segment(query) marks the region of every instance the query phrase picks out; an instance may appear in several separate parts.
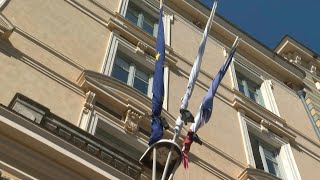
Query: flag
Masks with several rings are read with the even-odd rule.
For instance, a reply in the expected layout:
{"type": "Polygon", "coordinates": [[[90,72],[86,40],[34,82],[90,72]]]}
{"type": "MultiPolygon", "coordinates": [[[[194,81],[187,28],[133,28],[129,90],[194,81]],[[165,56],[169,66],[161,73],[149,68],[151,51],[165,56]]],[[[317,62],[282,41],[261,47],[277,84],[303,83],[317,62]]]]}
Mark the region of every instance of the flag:
{"type": "Polygon", "coordinates": [[[211,116],[213,107],[213,99],[215,95],[219,85],[229,67],[230,63],[231,63],[238,44],[238,37],[237,37],[226,60],[213,80],[209,89],[203,99],[198,112],[195,118],[195,122],[193,123],[188,131],[187,136],[183,143],[184,148],[183,149],[183,153],[184,165],[186,169],[188,165],[188,159],[187,154],[190,150],[190,146],[194,140],[195,133],[199,130],[198,129],[208,122],[211,116]]]}
{"type": "Polygon", "coordinates": [[[189,78],[186,92],[182,99],[182,103],[180,109],[187,109],[188,105],[188,102],[192,94],[195,82],[196,82],[200,70],[201,62],[202,64],[202,59],[205,49],[206,42],[209,30],[211,29],[212,24],[216,9],[217,5],[217,1],[215,1],[213,5],[211,13],[206,25],[202,38],[201,42],[199,47],[197,56],[191,71],[189,78]]]}
{"type": "Polygon", "coordinates": [[[161,5],[160,10],[160,12],[158,24],[158,32],[156,46],[156,54],[155,58],[156,60],[155,64],[155,68],[153,84],[152,93],[153,93],[152,102],[152,111],[151,118],[152,116],[151,129],[151,133],[149,141],[149,145],[151,145],[161,139],[163,134],[163,124],[161,123],[161,119],[160,117],[162,109],[164,94],[164,83],[163,78],[164,72],[165,50],[164,28],[163,23],[162,16],[163,18],[163,8],[161,5]]]}

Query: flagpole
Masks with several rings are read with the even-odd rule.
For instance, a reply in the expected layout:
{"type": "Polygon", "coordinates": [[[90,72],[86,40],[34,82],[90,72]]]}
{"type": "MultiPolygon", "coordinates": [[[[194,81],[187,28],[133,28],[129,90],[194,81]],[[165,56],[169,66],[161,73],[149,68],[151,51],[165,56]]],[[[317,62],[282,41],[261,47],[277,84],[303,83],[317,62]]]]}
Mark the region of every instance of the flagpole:
{"type": "MultiPolygon", "coordinates": [[[[216,0],[213,5],[208,21],[210,22],[208,23],[204,31],[204,35],[201,43],[199,49],[197,58],[195,63],[196,63],[192,68],[191,73],[194,71],[196,72],[194,76],[196,77],[191,77],[191,74],[190,75],[188,85],[191,84],[191,88],[189,89],[189,93],[187,97],[185,95],[183,98],[181,107],[183,108],[181,109],[187,109],[188,103],[188,101],[192,93],[194,84],[190,83],[191,79],[192,78],[196,79],[198,75],[204,50],[207,37],[206,34],[211,28],[213,21],[213,17],[214,17],[217,6],[218,0],[216,0]]],[[[181,115],[179,115],[176,121],[176,125],[174,130],[175,132],[174,136],[172,140],[174,142],[176,142],[180,134],[182,126],[183,126],[183,122],[181,119],[181,115]]],[[[174,146],[171,146],[170,151],[168,155],[164,170],[161,179],[164,180],[167,174],[168,169],[170,160],[171,160],[172,152],[174,146]]]]}
{"type": "MultiPolygon", "coordinates": [[[[157,158],[156,160],[157,156],[157,147],[154,147],[153,152],[153,160],[152,175],[152,180],[156,180],[156,170],[157,172],[156,164],[157,160],[156,162],[157,158]]],[[[163,0],[160,0],[160,8],[159,6],[160,13],[162,13],[161,9],[163,6],[163,0]]],[[[160,16],[163,14],[159,15],[160,16]]]]}

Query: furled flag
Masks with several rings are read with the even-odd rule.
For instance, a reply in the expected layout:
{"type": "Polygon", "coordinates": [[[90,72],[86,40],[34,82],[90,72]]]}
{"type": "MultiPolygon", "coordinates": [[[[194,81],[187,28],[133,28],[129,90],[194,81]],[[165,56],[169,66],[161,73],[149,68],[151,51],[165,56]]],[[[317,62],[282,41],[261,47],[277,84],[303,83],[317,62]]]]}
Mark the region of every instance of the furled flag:
{"type": "Polygon", "coordinates": [[[197,137],[195,133],[199,130],[198,129],[208,122],[211,116],[213,107],[213,99],[217,90],[217,89],[227,70],[231,62],[237,47],[238,43],[238,37],[237,37],[226,60],[213,80],[211,85],[209,89],[203,99],[198,112],[195,118],[195,122],[193,123],[192,124],[183,143],[183,155],[184,167],[187,168],[188,166],[188,158],[187,153],[190,151],[190,147],[192,143],[197,137]]]}
{"type": "Polygon", "coordinates": [[[164,94],[164,83],[163,79],[164,71],[165,51],[165,47],[164,30],[162,16],[163,18],[163,8],[161,5],[160,10],[160,12],[158,24],[158,32],[156,46],[156,57],[154,77],[153,83],[152,94],[153,92],[152,103],[152,113],[151,118],[152,116],[151,129],[151,133],[149,141],[149,145],[151,145],[161,139],[163,134],[163,121],[160,117],[162,109],[164,94]]]}
{"type": "Polygon", "coordinates": [[[211,13],[206,25],[202,38],[196,59],[193,66],[190,74],[186,92],[182,99],[182,101],[180,109],[186,110],[188,107],[188,102],[192,94],[195,82],[196,82],[200,69],[201,64],[203,55],[204,54],[206,42],[209,30],[211,29],[212,24],[218,2],[216,0],[213,5],[211,13]]]}

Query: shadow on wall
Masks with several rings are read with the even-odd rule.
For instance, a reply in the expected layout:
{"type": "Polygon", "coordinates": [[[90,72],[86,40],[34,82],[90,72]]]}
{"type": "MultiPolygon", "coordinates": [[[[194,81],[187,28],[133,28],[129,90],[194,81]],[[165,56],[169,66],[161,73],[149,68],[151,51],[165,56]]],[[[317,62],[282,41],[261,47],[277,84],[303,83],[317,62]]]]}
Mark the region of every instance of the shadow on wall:
{"type": "Polygon", "coordinates": [[[236,179],[232,177],[220,170],[214,166],[208,163],[204,160],[199,158],[195,155],[190,152],[189,153],[189,160],[190,162],[195,164],[212,174],[221,179],[225,179],[234,180],[236,179]]]}
{"type": "Polygon", "coordinates": [[[47,75],[48,75],[48,73],[50,78],[57,77],[63,81],[73,85],[73,86],[77,86],[77,85],[64,77],[57,73],[51,69],[40,63],[35,59],[29,56],[25,53],[14,47],[14,46],[10,41],[6,40],[0,40],[0,53],[2,53],[7,56],[10,57],[15,58],[11,60],[19,60],[24,63],[30,66],[47,75]]]}

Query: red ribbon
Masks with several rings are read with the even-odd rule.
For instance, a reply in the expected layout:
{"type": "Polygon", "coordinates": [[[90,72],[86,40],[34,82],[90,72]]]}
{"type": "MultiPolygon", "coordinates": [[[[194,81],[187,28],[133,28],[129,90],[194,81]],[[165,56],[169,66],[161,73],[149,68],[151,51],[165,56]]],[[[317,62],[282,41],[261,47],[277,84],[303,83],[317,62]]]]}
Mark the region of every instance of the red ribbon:
{"type": "Polygon", "coordinates": [[[187,155],[190,150],[191,145],[193,142],[193,138],[192,140],[193,134],[194,133],[190,130],[189,129],[186,137],[184,141],[183,142],[182,158],[184,167],[186,169],[188,168],[188,164],[189,160],[188,155],[187,155]]]}

